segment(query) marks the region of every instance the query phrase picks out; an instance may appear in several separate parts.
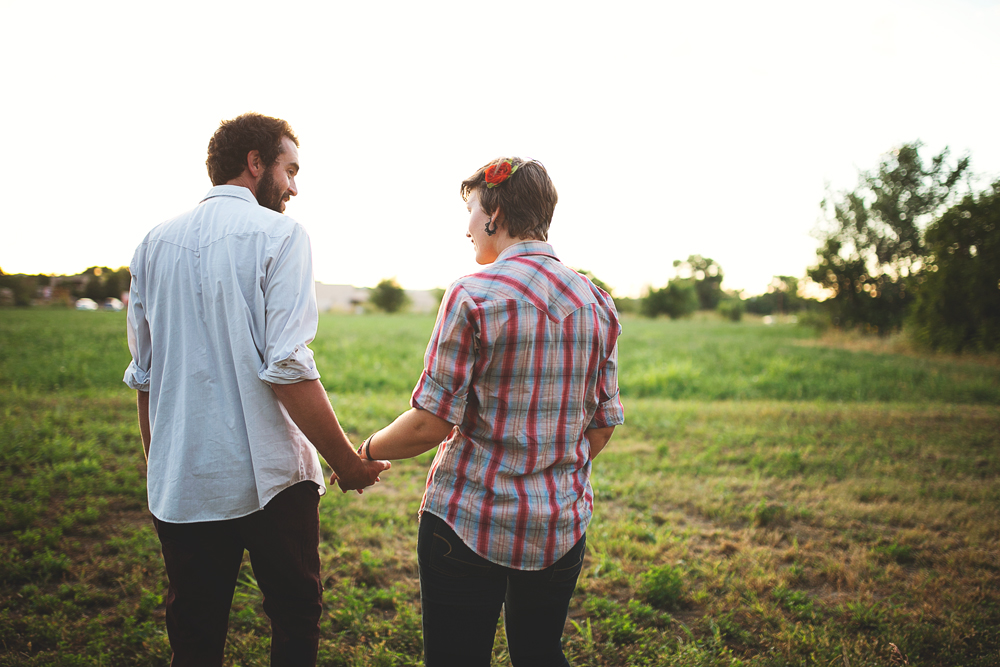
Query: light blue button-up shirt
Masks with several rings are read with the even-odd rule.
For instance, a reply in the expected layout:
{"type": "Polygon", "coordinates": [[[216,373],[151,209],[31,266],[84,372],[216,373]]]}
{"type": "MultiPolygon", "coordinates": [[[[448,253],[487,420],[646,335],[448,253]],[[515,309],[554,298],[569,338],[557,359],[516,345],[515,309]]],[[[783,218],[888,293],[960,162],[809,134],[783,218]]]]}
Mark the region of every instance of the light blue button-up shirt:
{"type": "Polygon", "coordinates": [[[324,477],[316,450],[291,420],[268,383],[287,384],[320,378],[308,345],[315,336],[318,320],[309,237],[293,219],[260,206],[247,188],[226,185],[214,187],[195,209],[154,228],[138,247],[129,268],[132,276],[127,329],[132,360],[123,379],[130,388],[149,392],[151,436],[147,479],[149,510],[160,520],[176,523],[231,519],[259,510],[280,491],[300,481],[313,480],[324,494],[324,477]]]}

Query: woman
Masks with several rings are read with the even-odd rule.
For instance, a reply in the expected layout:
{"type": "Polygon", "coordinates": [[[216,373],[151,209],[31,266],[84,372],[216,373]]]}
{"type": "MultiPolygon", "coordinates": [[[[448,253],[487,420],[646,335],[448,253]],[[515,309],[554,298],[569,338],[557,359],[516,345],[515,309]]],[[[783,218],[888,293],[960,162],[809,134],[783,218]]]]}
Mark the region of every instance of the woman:
{"type": "Polygon", "coordinates": [[[410,400],[413,408],[367,439],[359,449],[363,458],[388,460],[409,458],[440,445],[430,469],[422,503],[418,545],[426,665],[489,665],[497,620],[502,606],[512,664],[567,665],[560,642],[569,604],[583,562],[586,529],[592,515],[591,463],[624,419],[617,386],[618,317],[611,297],[557,259],[546,238],[558,195],[541,163],[502,157],[478,170],[460,186],[469,214],[468,235],[484,271],[459,279],[446,291],[425,356],[425,368],[410,400]]]}

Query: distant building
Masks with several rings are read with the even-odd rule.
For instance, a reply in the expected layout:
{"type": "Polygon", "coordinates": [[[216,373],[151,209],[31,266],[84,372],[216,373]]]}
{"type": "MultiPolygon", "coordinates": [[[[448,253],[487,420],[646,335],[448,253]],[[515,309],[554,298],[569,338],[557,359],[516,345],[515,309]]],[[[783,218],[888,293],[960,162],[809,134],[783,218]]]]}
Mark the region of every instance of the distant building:
{"type": "Polygon", "coordinates": [[[318,311],[323,312],[356,313],[361,311],[368,300],[370,290],[366,288],[358,288],[351,285],[333,285],[315,282],[318,311]]]}
{"type": "MultiPolygon", "coordinates": [[[[315,283],[318,312],[357,313],[362,313],[367,306],[371,288],[360,288],[350,285],[333,285],[317,282],[315,283]]],[[[410,312],[423,314],[436,312],[439,304],[437,295],[431,290],[405,290],[410,302],[406,310],[410,312]]]]}
{"type": "Polygon", "coordinates": [[[439,305],[439,297],[431,290],[405,290],[406,294],[409,298],[410,302],[407,308],[407,312],[422,313],[437,313],[439,305]]]}

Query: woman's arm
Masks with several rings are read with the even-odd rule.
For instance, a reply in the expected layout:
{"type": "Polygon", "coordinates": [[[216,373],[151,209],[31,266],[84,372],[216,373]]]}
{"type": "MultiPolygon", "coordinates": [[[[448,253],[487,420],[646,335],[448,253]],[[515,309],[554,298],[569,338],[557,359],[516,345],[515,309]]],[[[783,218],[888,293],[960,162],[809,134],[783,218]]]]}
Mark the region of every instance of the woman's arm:
{"type": "Polygon", "coordinates": [[[361,455],[372,459],[389,460],[412,458],[437,446],[449,435],[454,425],[425,410],[412,408],[398,417],[388,426],[373,434],[367,441],[367,452],[362,450],[361,455]]]}
{"type": "Polygon", "coordinates": [[[615,429],[615,426],[588,429],[584,432],[591,446],[591,452],[590,456],[591,460],[595,459],[609,442],[615,429]]]}

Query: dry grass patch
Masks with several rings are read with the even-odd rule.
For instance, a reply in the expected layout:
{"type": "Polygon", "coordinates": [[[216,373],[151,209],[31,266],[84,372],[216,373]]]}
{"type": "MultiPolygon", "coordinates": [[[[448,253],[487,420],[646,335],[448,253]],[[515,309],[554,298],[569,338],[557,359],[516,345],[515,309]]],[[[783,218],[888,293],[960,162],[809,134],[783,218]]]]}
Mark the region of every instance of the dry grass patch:
{"type": "Polygon", "coordinates": [[[1000,355],[967,353],[957,354],[930,351],[912,340],[906,332],[901,331],[885,336],[868,335],[855,330],[829,329],[817,338],[807,338],[796,340],[795,345],[810,347],[822,347],[865,353],[902,355],[916,358],[955,363],[1000,368],[1000,355]]]}

